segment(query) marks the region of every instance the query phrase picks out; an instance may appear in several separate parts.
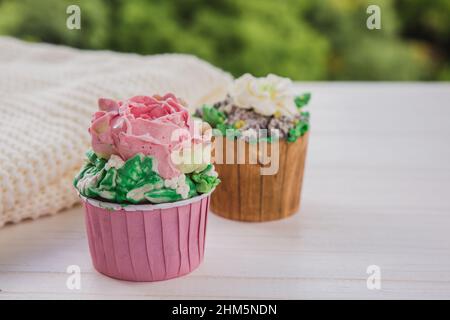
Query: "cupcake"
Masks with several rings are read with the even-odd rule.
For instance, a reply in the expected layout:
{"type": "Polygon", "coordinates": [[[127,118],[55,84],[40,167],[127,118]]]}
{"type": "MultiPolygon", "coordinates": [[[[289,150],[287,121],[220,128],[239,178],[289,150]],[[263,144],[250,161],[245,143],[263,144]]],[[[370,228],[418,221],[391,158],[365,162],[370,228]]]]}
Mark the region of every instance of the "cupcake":
{"type": "Polygon", "coordinates": [[[220,181],[211,162],[211,131],[209,125],[191,117],[184,102],[171,94],[163,96],[138,96],[122,101],[99,99],[99,110],[93,116],[89,131],[93,148],[87,152],[85,164],[74,180],[74,185],[82,200],[86,214],[86,225],[90,251],[94,267],[100,272],[113,278],[135,281],[152,281],[169,279],[189,273],[198,266],[203,259],[207,216],[211,193],[220,181]]]}
{"type": "Polygon", "coordinates": [[[303,110],[310,100],[310,93],[294,95],[291,80],[270,74],[266,77],[256,78],[247,73],[234,81],[225,100],[217,102],[213,105],[205,105],[198,109],[195,115],[210,124],[214,129],[215,148],[214,152],[216,169],[223,182],[216,190],[211,200],[211,207],[213,212],[226,218],[244,221],[268,221],[288,217],[299,210],[301,189],[307,148],[309,125],[309,112],[303,110]]]}

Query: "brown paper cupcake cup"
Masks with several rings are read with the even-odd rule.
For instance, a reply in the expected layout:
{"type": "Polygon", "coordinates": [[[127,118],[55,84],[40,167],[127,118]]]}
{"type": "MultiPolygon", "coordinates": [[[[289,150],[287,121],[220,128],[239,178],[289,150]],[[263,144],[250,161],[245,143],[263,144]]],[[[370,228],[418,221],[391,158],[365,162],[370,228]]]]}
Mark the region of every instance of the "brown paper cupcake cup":
{"type": "MultiPolygon", "coordinates": [[[[234,220],[253,222],[260,222],[281,219],[292,215],[299,210],[302,185],[309,134],[307,133],[295,142],[288,142],[282,140],[278,143],[279,149],[278,173],[271,175],[261,175],[261,168],[269,166],[259,163],[249,165],[248,160],[254,151],[246,141],[245,144],[245,152],[238,152],[237,143],[230,144],[222,143],[215,152],[216,160],[215,167],[222,182],[216,189],[211,198],[211,211],[220,216],[234,220]],[[236,158],[242,160],[236,164],[217,163],[217,152],[222,150],[223,163],[229,153],[236,158]],[[245,153],[245,162],[243,158],[245,153]]],[[[267,153],[270,157],[275,149],[271,149],[271,144],[267,144],[267,153]]],[[[261,152],[262,145],[258,145],[257,152],[261,152]]]]}

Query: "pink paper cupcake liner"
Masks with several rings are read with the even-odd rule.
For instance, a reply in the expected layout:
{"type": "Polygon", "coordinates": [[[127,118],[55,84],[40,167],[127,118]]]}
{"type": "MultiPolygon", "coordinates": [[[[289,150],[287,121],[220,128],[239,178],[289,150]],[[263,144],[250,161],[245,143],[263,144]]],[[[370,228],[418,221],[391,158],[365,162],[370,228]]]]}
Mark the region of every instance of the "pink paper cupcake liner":
{"type": "Polygon", "coordinates": [[[90,252],[95,269],[101,273],[113,278],[131,281],[156,281],[169,279],[181,276],[189,273],[199,266],[204,256],[207,217],[210,200],[209,193],[190,199],[173,203],[168,203],[157,205],[132,205],[121,208],[120,205],[108,203],[82,197],[86,215],[86,227],[90,252]]]}

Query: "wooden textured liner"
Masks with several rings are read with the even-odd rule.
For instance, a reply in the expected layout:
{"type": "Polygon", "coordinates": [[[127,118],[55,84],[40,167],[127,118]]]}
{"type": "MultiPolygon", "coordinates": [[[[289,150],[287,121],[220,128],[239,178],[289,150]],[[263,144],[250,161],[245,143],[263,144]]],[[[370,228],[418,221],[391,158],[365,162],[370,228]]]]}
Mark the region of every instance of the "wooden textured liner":
{"type": "MultiPolygon", "coordinates": [[[[249,164],[250,145],[245,143],[245,164],[222,164],[216,163],[215,167],[222,181],[211,196],[211,210],[218,215],[229,219],[254,222],[275,220],[287,217],[297,212],[299,208],[302,184],[308,140],[308,133],[292,144],[283,140],[279,142],[279,171],[273,175],[260,175],[261,164],[249,164]]],[[[244,155],[237,155],[237,143],[227,144],[225,140],[222,147],[224,163],[228,153],[234,154],[235,159],[244,155]]],[[[268,152],[271,156],[271,145],[267,144],[268,152]]]]}

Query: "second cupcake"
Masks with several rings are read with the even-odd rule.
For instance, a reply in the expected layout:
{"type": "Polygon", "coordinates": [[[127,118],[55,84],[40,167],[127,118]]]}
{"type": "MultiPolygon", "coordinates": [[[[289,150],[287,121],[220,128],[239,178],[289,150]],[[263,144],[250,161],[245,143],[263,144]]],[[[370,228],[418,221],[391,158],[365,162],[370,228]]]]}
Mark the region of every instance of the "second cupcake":
{"type": "Polygon", "coordinates": [[[271,74],[261,79],[246,74],[234,81],[225,100],[211,106],[205,105],[196,111],[196,116],[201,118],[215,128],[215,160],[216,168],[223,182],[217,189],[212,198],[212,212],[230,219],[245,221],[266,221],[280,219],[291,215],[298,211],[299,207],[308,140],[309,122],[309,113],[303,109],[309,102],[310,94],[294,95],[292,81],[271,74]]]}

